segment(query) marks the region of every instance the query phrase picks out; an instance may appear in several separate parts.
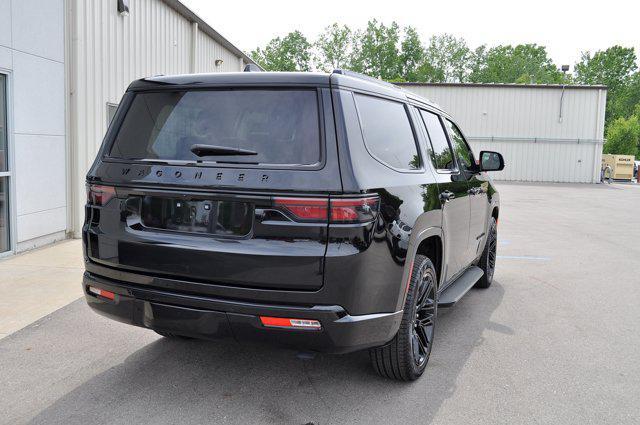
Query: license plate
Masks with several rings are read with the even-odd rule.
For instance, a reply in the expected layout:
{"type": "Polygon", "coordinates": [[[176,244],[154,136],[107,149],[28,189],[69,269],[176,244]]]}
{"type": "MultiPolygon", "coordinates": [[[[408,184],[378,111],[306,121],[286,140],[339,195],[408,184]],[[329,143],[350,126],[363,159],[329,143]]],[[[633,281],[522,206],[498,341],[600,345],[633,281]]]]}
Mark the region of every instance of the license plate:
{"type": "Polygon", "coordinates": [[[250,233],[253,221],[253,207],[250,203],[221,200],[189,200],[144,196],[141,213],[142,223],[145,227],[172,231],[233,236],[245,236],[250,233]]]}

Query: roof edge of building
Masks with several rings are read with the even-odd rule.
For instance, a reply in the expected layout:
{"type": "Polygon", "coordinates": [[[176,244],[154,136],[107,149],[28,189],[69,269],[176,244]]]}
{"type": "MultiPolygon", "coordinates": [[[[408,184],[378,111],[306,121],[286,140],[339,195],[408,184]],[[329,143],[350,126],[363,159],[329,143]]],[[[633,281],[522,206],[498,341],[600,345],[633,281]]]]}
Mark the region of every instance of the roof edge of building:
{"type": "Polygon", "coordinates": [[[448,83],[412,82],[394,82],[393,84],[400,86],[441,86],[464,87],[473,87],[506,88],[538,88],[563,89],[561,88],[570,89],[601,89],[608,90],[607,85],[581,85],[569,84],[565,85],[559,84],[527,84],[505,83],[448,83]]]}
{"type": "Polygon", "coordinates": [[[210,25],[184,4],[178,0],[161,0],[166,4],[175,10],[191,22],[197,22],[199,29],[236,55],[243,58],[246,62],[260,66],[260,65],[255,62],[245,53],[219,33],[213,29],[210,25]]]}

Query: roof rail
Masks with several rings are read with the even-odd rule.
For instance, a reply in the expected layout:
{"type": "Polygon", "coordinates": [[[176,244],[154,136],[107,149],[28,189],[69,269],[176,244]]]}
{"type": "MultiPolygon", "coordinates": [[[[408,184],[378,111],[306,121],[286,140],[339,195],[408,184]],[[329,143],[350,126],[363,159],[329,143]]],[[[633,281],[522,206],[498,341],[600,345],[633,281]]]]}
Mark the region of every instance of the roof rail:
{"type": "Polygon", "coordinates": [[[374,83],[397,89],[399,89],[399,87],[391,83],[360,73],[353,71],[342,69],[333,69],[333,73],[347,76],[364,80],[374,83]]]}

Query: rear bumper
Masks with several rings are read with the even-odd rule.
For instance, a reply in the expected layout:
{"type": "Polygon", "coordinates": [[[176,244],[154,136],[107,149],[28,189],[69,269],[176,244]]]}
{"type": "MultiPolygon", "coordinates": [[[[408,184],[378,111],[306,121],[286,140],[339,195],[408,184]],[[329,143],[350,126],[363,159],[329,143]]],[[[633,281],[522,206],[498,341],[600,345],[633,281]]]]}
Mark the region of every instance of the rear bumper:
{"type": "Polygon", "coordinates": [[[115,320],[132,325],[206,339],[231,338],[238,340],[268,341],[301,349],[334,353],[345,353],[382,345],[391,340],[399,328],[402,312],[350,316],[341,306],[317,306],[305,307],[267,304],[182,294],[157,289],[143,288],[120,281],[104,278],[85,271],[83,282],[85,297],[90,307],[98,313],[115,320]],[[271,316],[318,320],[323,327],[319,330],[269,328],[262,325],[259,316],[271,316]],[[114,300],[99,297],[88,291],[89,286],[110,291],[116,294],[114,300]]]}

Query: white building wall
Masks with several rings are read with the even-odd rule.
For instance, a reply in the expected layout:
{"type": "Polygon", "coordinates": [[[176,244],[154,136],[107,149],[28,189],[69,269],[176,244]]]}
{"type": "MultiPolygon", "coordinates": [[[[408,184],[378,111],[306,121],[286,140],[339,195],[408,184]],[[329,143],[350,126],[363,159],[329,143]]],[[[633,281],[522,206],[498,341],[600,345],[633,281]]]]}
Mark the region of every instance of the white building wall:
{"type": "Polygon", "coordinates": [[[107,128],[107,103],[117,104],[131,81],[148,76],[198,72],[241,71],[241,58],[219,44],[201,29],[194,30],[195,24],[172,7],[177,2],[158,0],[131,0],[129,16],[122,16],[117,13],[116,1],[94,0],[67,0],[72,42],[68,47],[72,59],[69,71],[71,84],[70,101],[71,155],[73,167],[70,174],[72,205],[69,211],[70,227],[76,236],[80,234],[85,193],[85,175],[95,157],[107,128]],[[216,68],[214,59],[222,59],[223,63],[216,68]]]}
{"type": "Polygon", "coordinates": [[[242,70],[239,63],[239,58],[231,52],[222,46],[199,29],[198,33],[196,69],[196,73],[225,72],[233,72],[242,70]],[[216,59],[222,59],[223,63],[217,67],[215,64],[216,59]]]}
{"type": "Polygon", "coordinates": [[[11,197],[12,245],[19,250],[27,249],[43,243],[64,238],[67,227],[66,167],[64,18],[64,0],[0,0],[0,72],[8,75],[8,117],[11,197]]]}
{"type": "Polygon", "coordinates": [[[407,84],[402,87],[438,104],[458,122],[477,155],[480,150],[494,150],[502,153],[505,158],[506,166],[504,171],[495,173],[495,178],[501,180],[596,183],[599,179],[604,127],[604,111],[606,99],[606,89],[600,87],[590,88],[568,87],[563,91],[561,86],[467,85],[432,85],[407,84]]]}

